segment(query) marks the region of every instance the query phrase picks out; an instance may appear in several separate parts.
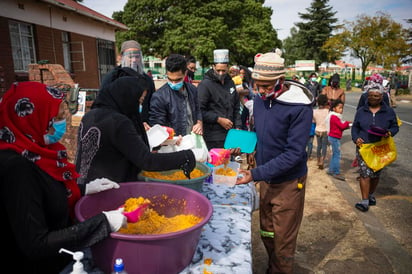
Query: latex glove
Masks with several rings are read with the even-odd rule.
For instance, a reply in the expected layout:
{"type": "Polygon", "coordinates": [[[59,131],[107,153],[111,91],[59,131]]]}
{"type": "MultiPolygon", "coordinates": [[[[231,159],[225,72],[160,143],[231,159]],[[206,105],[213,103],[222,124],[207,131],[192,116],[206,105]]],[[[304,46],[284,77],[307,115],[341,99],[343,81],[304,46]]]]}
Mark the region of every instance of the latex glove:
{"type": "Polygon", "coordinates": [[[99,178],[87,183],[85,189],[85,193],[86,195],[98,193],[106,190],[114,188],[117,189],[121,186],[115,182],[110,180],[106,178],[99,178]]]}
{"type": "Polygon", "coordinates": [[[120,208],[115,210],[109,211],[103,211],[110,225],[111,230],[112,232],[116,232],[122,227],[127,225],[127,220],[125,216],[123,214],[123,208],[120,208]]]}
{"type": "Polygon", "coordinates": [[[208,159],[209,154],[208,153],[206,150],[197,148],[190,149],[193,153],[197,162],[206,162],[208,159]]]}

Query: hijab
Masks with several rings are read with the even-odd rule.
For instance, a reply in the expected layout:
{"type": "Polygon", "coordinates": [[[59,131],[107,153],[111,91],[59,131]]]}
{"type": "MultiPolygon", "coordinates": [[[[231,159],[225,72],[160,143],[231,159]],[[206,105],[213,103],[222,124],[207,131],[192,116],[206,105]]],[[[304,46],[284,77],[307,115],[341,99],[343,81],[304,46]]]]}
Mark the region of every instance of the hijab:
{"type": "Polygon", "coordinates": [[[67,198],[71,214],[73,214],[74,206],[81,195],[75,179],[80,176],[75,170],[74,164],[68,162],[66,148],[60,143],[45,145],[44,136],[52,125],[54,117],[58,115],[59,107],[65,95],[59,90],[38,82],[22,82],[18,83],[14,83],[4,95],[0,103],[0,149],[3,150],[9,149],[17,152],[22,156],[36,164],[39,168],[56,180],[63,182],[67,189],[67,198]]]}
{"type": "Polygon", "coordinates": [[[107,84],[100,89],[97,97],[91,109],[100,108],[105,108],[121,114],[129,118],[133,123],[137,131],[142,137],[145,143],[148,145],[148,140],[141,116],[139,112],[139,100],[145,90],[147,90],[147,82],[143,77],[129,76],[122,76],[107,84]]]}

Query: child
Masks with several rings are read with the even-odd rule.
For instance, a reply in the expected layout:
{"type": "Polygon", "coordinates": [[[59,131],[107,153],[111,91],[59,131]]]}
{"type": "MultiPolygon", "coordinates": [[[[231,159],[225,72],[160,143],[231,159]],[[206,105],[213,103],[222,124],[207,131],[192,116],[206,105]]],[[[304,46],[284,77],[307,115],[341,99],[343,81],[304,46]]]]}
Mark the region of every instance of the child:
{"type": "Polygon", "coordinates": [[[328,135],[326,122],[329,112],[329,106],[327,97],[323,94],[320,94],[317,101],[318,109],[314,109],[313,113],[313,120],[316,125],[315,131],[317,144],[317,164],[319,169],[324,169],[324,162],[326,155],[327,151],[328,139],[328,135]]]}
{"type": "Polygon", "coordinates": [[[315,129],[316,125],[314,121],[312,123],[311,130],[310,132],[308,141],[307,146],[306,153],[307,151],[307,160],[310,160],[313,148],[313,142],[315,133],[315,129]]]}
{"type": "Polygon", "coordinates": [[[327,123],[329,127],[328,132],[328,140],[331,145],[332,149],[332,157],[329,166],[328,174],[333,176],[336,179],[343,181],[345,181],[345,177],[340,174],[340,160],[341,156],[340,147],[341,146],[340,139],[342,138],[342,134],[344,130],[349,128],[350,122],[346,121],[342,121],[342,116],[344,104],[340,99],[332,101],[331,110],[328,116],[327,123]]]}

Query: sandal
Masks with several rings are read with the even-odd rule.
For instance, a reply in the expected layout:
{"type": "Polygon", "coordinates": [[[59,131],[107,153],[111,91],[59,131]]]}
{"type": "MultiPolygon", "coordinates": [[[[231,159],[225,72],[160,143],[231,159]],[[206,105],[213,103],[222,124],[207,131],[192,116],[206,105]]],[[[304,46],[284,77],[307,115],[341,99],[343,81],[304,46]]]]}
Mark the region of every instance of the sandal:
{"type": "Polygon", "coordinates": [[[355,205],[356,209],[360,210],[360,211],[364,212],[368,211],[369,207],[361,203],[356,203],[355,205]]]}
{"type": "Polygon", "coordinates": [[[376,198],[372,196],[372,197],[369,198],[369,206],[375,206],[376,204],[376,198]]]}

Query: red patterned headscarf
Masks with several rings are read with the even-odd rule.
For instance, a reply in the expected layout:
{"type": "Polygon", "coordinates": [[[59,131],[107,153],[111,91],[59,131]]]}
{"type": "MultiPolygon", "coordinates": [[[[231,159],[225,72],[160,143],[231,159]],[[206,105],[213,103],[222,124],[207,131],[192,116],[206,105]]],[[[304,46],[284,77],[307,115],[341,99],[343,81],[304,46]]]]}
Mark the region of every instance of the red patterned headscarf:
{"type": "Polygon", "coordinates": [[[64,182],[67,189],[69,207],[72,215],[75,204],[81,195],[75,179],[80,176],[75,172],[75,166],[67,160],[67,152],[65,147],[61,144],[57,143],[46,145],[44,140],[44,136],[52,125],[54,117],[58,115],[59,107],[63,99],[63,94],[60,90],[50,87],[38,82],[22,82],[18,83],[14,83],[11,87],[4,95],[0,102],[0,150],[10,149],[16,151],[24,157],[33,162],[53,178],[58,181],[64,182]]]}

